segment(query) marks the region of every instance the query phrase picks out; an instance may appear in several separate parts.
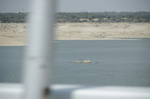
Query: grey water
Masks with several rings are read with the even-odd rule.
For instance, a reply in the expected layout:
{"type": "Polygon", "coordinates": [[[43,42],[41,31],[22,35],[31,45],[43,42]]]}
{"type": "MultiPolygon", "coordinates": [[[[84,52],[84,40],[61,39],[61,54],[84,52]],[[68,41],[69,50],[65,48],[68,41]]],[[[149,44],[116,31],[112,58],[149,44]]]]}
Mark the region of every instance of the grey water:
{"type": "MultiPolygon", "coordinates": [[[[92,41],[84,40],[75,40],[68,41],[63,40],[55,41],[55,63],[53,67],[52,65],[52,83],[55,84],[79,84],[90,85],[109,86],[107,85],[114,86],[150,86],[150,39],[142,39],[138,40],[90,40],[92,41]],[[77,60],[90,60],[93,62],[89,64],[79,63],[74,62],[77,60]]],[[[0,82],[4,83],[5,82],[12,83],[10,82],[16,83],[20,83],[22,79],[22,68],[23,56],[24,46],[1,46],[0,49],[0,82]]]]}

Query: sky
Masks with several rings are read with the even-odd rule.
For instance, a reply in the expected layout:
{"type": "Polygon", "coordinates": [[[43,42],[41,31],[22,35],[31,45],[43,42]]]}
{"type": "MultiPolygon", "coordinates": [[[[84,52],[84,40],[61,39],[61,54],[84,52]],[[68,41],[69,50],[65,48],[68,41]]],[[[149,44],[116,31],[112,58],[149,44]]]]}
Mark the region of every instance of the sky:
{"type": "MultiPolygon", "coordinates": [[[[60,12],[97,12],[112,11],[121,12],[123,11],[128,12],[145,11],[150,12],[150,0],[58,0],[57,7],[57,11],[60,12]]],[[[30,11],[29,6],[31,0],[0,0],[0,12],[28,12],[30,11]]]]}

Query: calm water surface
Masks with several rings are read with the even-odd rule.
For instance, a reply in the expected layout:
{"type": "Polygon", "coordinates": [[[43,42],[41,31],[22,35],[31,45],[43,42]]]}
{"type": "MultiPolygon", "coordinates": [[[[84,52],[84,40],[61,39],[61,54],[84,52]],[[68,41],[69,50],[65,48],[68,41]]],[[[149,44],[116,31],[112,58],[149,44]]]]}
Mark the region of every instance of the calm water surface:
{"type": "MultiPolygon", "coordinates": [[[[75,84],[98,85],[106,85],[129,86],[150,86],[150,39],[142,39],[140,40],[111,40],[95,41],[97,40],[89,41],[56,41],[55,43],[56,51],[55,49],[56,55],[56,59],[55,66],[53,66],[53,72],[52,70],[53,78],[53,82],[51,83],[60,84],[75,84]],[[76,60],[91,60],[92,62],[91,64],[75,63],[76,60]]],[[[22,75],[21,74],[22,70],[23,52],[23,48],[25,47],[13,47],[11,46],[7,47],[1,46],[0,49],[0,82],[21,82],[22,75]]]]}

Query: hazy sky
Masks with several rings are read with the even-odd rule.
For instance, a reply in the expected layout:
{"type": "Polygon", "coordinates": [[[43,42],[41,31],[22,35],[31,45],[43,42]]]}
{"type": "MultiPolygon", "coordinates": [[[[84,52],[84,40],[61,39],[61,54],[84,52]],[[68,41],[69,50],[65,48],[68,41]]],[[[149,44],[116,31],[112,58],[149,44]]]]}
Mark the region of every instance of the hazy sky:
{"type": "MultiPolygon", "coordinates": [[[[112,11],[133,11],[131,12],[138,11],[149,11],[150,13],[150,0],[58,0],[58,5],[57,3],[58,8],[57,8],[59,12],[91,12],[95,12],[112,11]]],[[[29,4],[31,0],[0,0],[0,12],[29,12],[29,4]]]]}

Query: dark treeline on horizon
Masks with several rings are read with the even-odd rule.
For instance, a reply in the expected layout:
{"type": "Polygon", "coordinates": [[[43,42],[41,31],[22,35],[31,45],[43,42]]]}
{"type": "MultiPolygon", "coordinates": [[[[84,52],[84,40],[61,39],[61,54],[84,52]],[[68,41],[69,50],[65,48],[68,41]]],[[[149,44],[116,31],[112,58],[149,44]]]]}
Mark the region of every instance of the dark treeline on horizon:
{"type": "Polygon", "coordinates": [[[27,13],[22,13],[18,12],[20,13],[0,13],[0,22],[3,23],[25,23],[26,21],[27,13]]]}
{"type": "MultiPolygon", "coordinates": [[[[95,22],[99,23],[104,22],[150,22],[150,12],[71,12],[73,13],[69,12],[58,12],[56,15],[56,20],[58,23],[71,22],[95,22]]],[[[0,22],[3,23],[25,23],[26,21],[27,13],[23,13],[19,12],[20,13],[0,13],[0,22]]]]}

